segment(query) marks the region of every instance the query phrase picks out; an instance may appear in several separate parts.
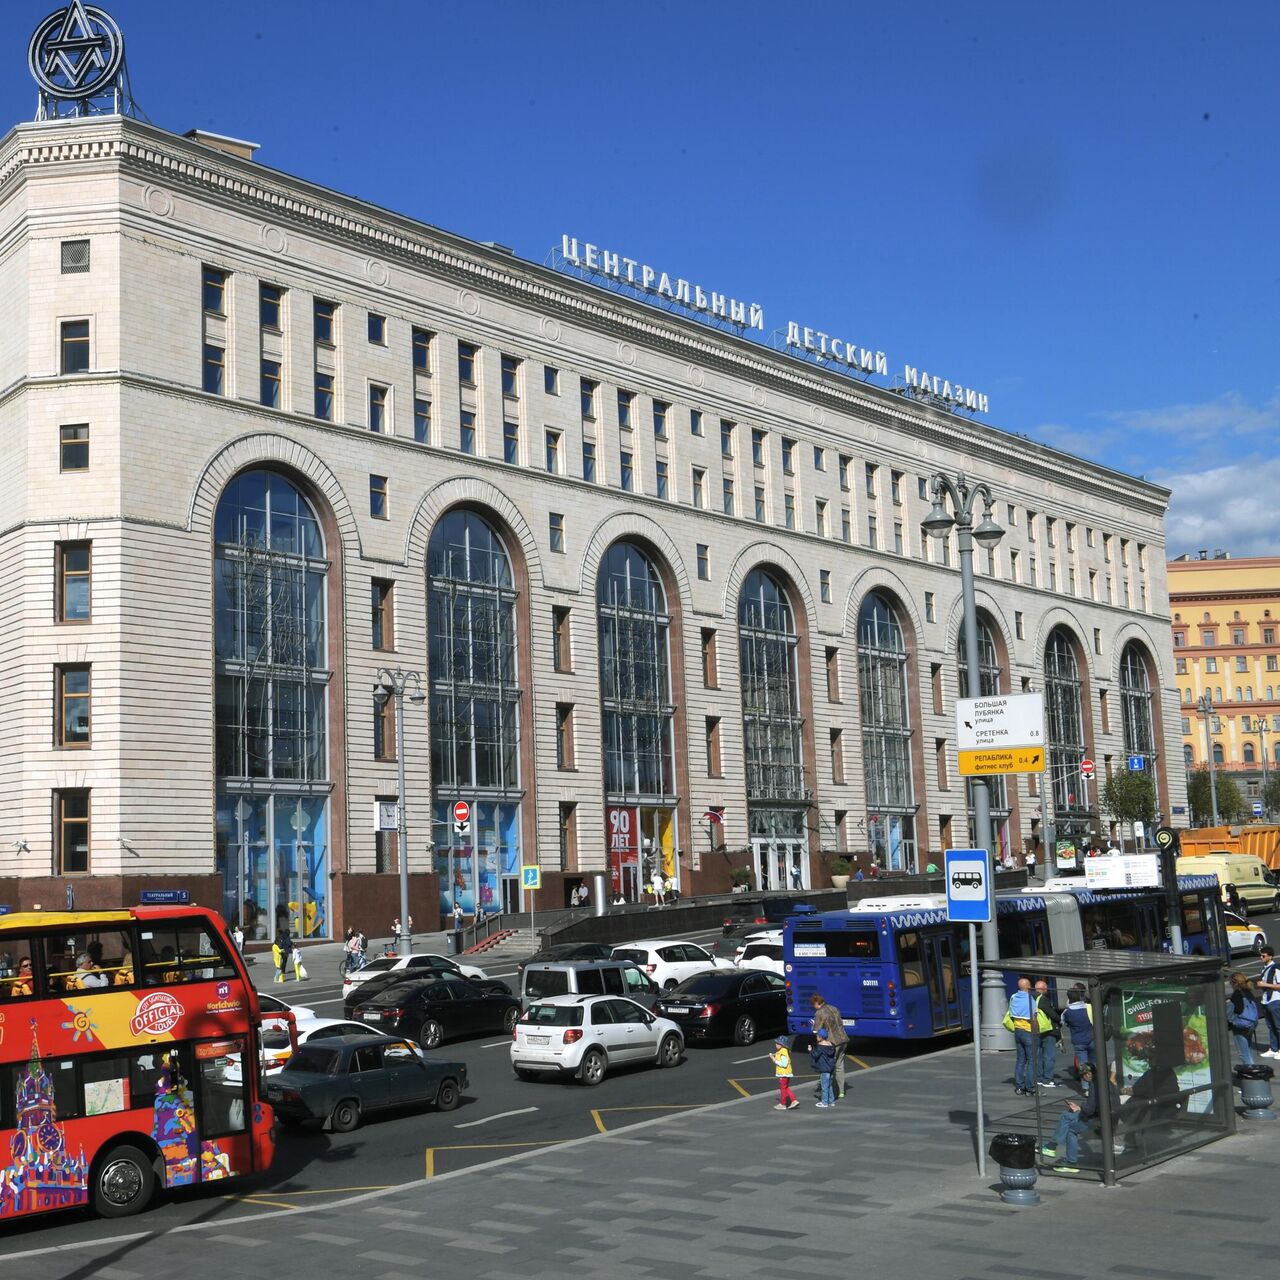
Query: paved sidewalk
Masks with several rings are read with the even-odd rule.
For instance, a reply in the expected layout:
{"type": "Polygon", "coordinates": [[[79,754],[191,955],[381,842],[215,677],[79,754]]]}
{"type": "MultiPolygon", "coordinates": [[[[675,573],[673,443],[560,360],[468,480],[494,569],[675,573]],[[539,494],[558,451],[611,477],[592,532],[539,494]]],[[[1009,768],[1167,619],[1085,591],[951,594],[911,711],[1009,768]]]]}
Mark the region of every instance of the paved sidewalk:
{"type": "MultiPolygon", "coordinates": [[[[1198,1279],[1270,1277],[1276,1266],[1269,1228],[1277,1171],[1280,1124],[1242,1124],[1241,1133],[1108,1189],[1080,1180],[1041,1178],[1041,1207],[1010,1209],[977,1173],[973,1155],[971,1050],[959,1049],[850,1075],[846,1099],[830,1112],[816,1109],[801,1086],[802,1108],[779,1114],[768,1095],[665,1116],[619,1132],[510,1155],[483,1166],[307,1212],[249,1214],[233,1202],[210,1198],[205,1223],[154,1236],[139,1218],[136,1236],[99,1245],[0,1258],[0,1272],[34,1280],[168,1280],[183,1274],[299,1276],[339,1256],[343,1275],[395,1280],[428,1272],[477,1280],[564,1280],[568,1278],[844,1276],[920,1276],[932,1280],[1198,1279]]],[[[988,1055],[989,1103],[997,1116],[1008,1107],[1010,1055],[988,1055]]],[[[40,1234],[32,1231],[22,1246],[39,1252],[40,1234]]],[[[663,1072],[654,1072],[655,1100],[662,1095],[663,1072]]],[[[608,1081],[597,1093],[606,1106],[608,1081]]]]}

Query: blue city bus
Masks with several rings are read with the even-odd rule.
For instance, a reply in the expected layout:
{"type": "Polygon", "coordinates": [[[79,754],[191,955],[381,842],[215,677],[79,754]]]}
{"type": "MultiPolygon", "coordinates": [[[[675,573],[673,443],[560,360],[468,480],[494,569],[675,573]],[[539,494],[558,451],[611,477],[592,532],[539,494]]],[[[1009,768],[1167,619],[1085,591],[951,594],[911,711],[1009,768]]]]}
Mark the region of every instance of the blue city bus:
{"type": "MultiPolygon", "coordinates": [[[[818,992],[840,1010],[851,1038],[919,1039],[970,1030],[971,969],[967,926],[947,921],[943,895],[866,899],[852,909],[791,917],[784,925],[784,965],[788,1006],[788,1030],[795,1035],[811,1031],[811,996],[818,992]]],[[[1025,958],[1090,948],[1154,951],[1168,949],[1167,908],[1163,890],[1090,890],[1074,881],[1053,881],[1043,889],[999,893],[995,906],[1001,958],[1025,958]]],[[[1229,957],[1216,876],[1179,876],[1184,953],[1229,957]]]]}

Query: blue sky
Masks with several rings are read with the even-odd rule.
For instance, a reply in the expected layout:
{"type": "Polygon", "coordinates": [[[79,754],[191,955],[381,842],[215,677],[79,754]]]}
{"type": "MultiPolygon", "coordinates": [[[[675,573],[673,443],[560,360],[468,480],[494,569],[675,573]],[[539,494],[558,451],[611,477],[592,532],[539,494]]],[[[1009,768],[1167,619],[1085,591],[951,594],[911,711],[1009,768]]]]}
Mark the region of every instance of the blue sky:
{"type": "MultiPolygon", "coordinates": [[[[764,307],[769,328],[795,319],[887,351],[892,372],[909,361],[989,393],[992,423],[1169,485],[1175,492],[1167,529],[1171,554],[1221,546],[1238,555],[1280,552],[1280,365],[1280,257],[1275,52],[1280,46],[1280,6],[1255,0],[1222,11],[1181,0],[1074,6],[947,2],[802,6],[758,3],[514,4],[228,0],[212,5],[106,0],[125,33],[135,96],[153,122],[179,132],[197,126],[261,142],[264,162],[540,262],[566,231],[764,307]]],[[[1,18],[3,123],[32,118],[36,92],[25,71],[26,40],[53,1],[8,0],[1,18]]]]}

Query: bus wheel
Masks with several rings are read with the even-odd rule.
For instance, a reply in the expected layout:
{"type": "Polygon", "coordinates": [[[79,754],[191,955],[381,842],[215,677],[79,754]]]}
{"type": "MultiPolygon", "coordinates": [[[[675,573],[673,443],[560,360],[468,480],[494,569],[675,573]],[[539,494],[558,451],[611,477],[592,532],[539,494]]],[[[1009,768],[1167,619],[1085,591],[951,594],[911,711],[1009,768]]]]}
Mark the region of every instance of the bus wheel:
{"type": "Polygon", "coordinates": [[[119,1145],[108,1151],[98,1164],[93,1179],[92,1193],[93,1207],[100,1216],[110,1218],[123,1217],[142,1211],[151,1200],[156,1186],[156,1174],[150,1157],[135,1147],[128,1145],[119,1145]]]}

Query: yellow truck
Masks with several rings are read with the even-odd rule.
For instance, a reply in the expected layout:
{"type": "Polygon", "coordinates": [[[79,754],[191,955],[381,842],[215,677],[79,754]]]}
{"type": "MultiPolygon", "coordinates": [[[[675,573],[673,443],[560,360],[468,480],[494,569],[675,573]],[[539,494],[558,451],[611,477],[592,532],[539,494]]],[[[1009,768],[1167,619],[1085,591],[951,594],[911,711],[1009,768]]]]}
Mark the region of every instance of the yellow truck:
{"type": "Polygon", "coordinates": [[[1204,827],[1179,833],[1180,856],[1177,861],[1177,873],[1182,874],[1216,874],[1221,885],[1234,884],[1245,907],[1254,911],[1280,910],[1280,881],[1275,872],[1280,866],[1280,826],[1268,825],[1204,827]]]}

